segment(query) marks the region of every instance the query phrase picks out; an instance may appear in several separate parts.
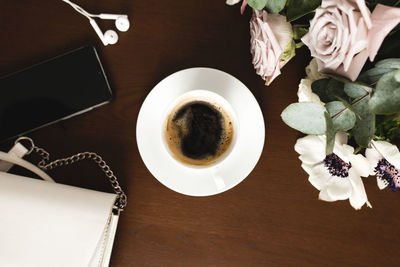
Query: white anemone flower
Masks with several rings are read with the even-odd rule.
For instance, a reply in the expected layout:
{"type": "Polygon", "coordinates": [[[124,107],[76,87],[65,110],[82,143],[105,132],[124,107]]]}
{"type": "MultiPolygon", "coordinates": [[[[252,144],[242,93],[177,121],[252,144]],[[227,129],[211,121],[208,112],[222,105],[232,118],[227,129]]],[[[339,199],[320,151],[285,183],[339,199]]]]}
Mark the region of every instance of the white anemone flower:
{"type": "Polygon", "coordinates": [[[375,141],[371,140],[371,148],[366,148],[366,155],[367,159],[370,163],[376,175],[377,181],[377,185],[381,190],[389,186],[392,191],[400,191],[400,154],[399,150],[396,146],[385,141],[375,141]]]}
{"type": "Polygon", "coordinates": [[[298,91],[297,93],[299,102],[311,102],[323,105],[326,105],[320,99],[318,95],[312,92],[311,83],[312,85],[312,80],[308,79],[301,79],[300,83],[298,87],[298,91]]]}
{"type": "Polygon", "coordinates": [[[366,158],[359,154],[353,154],[354,150],[352,146],[347,145],[347,135],[343,132],[338,132],[335,137],[335,143],[333,153],[329,155],[325,154],[326,138],[324,135],[311,135],[298,139],[295,145],[295,151],[300,154],[299,158],[302,162],[302,167],[309,175],[309,182],[320,191],[318,199],[331,202],[333,201],[349,199],[351,206],[356,209],[360,209],[365,204],[370,207],[361,177],[368,177],[372,170],[370,165],[366,158]]]}

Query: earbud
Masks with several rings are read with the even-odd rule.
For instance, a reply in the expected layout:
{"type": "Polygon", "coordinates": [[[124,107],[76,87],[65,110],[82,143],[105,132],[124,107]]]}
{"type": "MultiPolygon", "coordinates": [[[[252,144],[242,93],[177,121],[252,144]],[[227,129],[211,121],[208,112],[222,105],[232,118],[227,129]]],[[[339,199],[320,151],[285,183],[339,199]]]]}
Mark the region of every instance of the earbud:
{"type": "Polygon", "coordinates": [[[118,37],[117,33],[113,30],[107,30],[104,34],[104,38],[107,43],[108,44],[112,45],[117,43],[118,41],[118,37]]]}
{"type": "Polygon", "coordinates": [[[103,34],[102,32],[93,18],[97,17],[101,19],[115,20],[116,27],[119,31],[124,32],[128,30],[130,26],[130,23],[127,15],[115,14],[107,14],[103,13],[96,15],[97,14],[92,14],[88,12],[81,7],[75,4],[68,0],[62,0],[72,6],[76,11],[88,18],[90,23],[101,40],[105,46],[109,44],[111,45],[117,43],[118,39],[117,33],[113,30],[108,30],[103,34]]]}
{"type": "Polygon", "coordinates": [[[129,29],[130,25],[127,15],[111,14],[106,14],[102,13],[97,16],[102,19],[115,20],[115,24],[117,29],[122,32],[126,32],[129,29]]]}

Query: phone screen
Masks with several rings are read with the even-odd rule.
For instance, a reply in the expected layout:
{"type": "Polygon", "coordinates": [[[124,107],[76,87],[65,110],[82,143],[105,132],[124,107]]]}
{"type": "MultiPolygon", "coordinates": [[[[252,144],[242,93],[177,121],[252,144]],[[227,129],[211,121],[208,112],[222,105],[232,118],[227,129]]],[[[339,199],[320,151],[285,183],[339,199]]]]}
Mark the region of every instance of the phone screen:
{"type": "Polygon", "coordinates": [[[43,62],[21,71],[1,78],[0,81],[0,140],[5,140],[28,132],[38,128],[69,117],[79,114],[106,103],[109,102],[112,96],[111,90],[96,51],[94,47],[84,47],[43,62]]]}

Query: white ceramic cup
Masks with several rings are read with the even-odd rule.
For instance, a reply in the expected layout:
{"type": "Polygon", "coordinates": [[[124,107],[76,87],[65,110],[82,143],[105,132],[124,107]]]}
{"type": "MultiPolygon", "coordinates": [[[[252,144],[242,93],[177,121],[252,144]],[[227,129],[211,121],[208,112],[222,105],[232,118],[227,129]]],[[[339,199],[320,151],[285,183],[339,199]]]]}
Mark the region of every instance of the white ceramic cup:
{"type": "Polygon", "coordinates": [[[160,134],[163,146],[167,153],[179,167],[191,169],[193,171],[206,171],[212,174],[218,187],[223,188],[224,184],[223,180],[219,178],[218,172],[218,168],[229,156],[235,148],[235,147],[239,132],[239,124],[235,113],[232,107],[227,100],[218,94],[207,90],[192,90],[181,95],[171,102],[165,112],[163,117],[162,127],[162,131],[160,134]],[[206,165],[193,165],[184,163],[175,158],[168,145],[165,139],[165,133],[167,121],[170,114],[176,106],[183,106],[187,103],[193,102],[194,101],[203,101],[215,106],[220,107],[225,111],[231,120],[233,125],[233,135],[231,143],[226,151],[213,163],[206,165]]]}

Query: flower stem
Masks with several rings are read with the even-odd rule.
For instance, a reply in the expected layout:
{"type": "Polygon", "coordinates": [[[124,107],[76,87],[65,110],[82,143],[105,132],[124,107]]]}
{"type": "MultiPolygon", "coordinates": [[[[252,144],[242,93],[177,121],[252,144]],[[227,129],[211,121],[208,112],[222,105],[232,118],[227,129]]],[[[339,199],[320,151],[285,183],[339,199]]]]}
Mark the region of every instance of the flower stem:
{"type": "MultiPolygon", "coordinates": [[[[359,103],[363,100],[370,95],[369,91],[367,94],[357,100],[350,105],[354,106],[357,105],[359,103]]],[[[345,108],[332,116],[330,117],[333,119],[339,116],[348,109],[347,107],[345,108]]]]}

